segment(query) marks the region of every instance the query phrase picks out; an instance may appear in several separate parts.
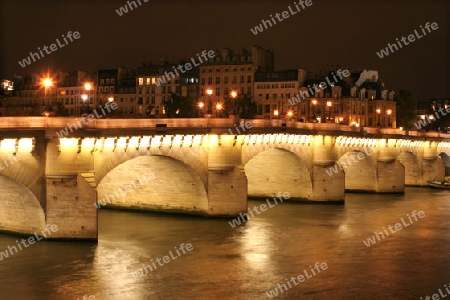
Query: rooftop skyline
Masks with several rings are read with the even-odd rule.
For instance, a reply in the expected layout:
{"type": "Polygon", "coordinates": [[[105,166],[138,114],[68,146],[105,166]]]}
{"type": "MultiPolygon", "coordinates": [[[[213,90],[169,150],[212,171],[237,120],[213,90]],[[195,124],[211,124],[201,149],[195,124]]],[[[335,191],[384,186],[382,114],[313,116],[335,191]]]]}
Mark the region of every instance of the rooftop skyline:
{"type": "Polygon", "coordinates": [[[340,64],[355,68],[377,70],[389,89],[406,89],[412,91],[418,100],[430,97],[446,97],[450,96],[448,62],[448,49],[449,32],[445,15],[449,8],[444,0],[409,2],[406,7],[403,1],[339,1],[312,1],[310,6],[280,21],[276,14],[295,9],[294,1],[217,1],[213,3],[202,1],[185,2],[177,1],[149,1],[139,0],[141,4],[121,16],[115,11],[127,5],[127,1],[112,0],[105,3],[99,1],[83,2],[68,1],[63,4],[53,0],[38,3],[20,0],[1,2],[0,7],[1,31],[0,78],[8,78],[15,74],[51,72],[79,69],[115,68],[121,66],[135,68],[141,63],[159,63],[161,59],[173,61],[195,57],[200,49],[210,49],[219,50],[226,47],[236,50],[256,45],[273,51],[275,55],[275,70],[302,68],[316,72],[324,64],[340,64]],[[413,34],[416,29],[423,36],[382,58],[376,54],[403,37],[413,34]],[[22,69],[18,63],[35,51],[56,42],[59,47],[22,69]],[[250,30],[260,25],[262,20],[271,21],[270,14],[276,21],[256,35],[250,30]],[[428,22],[436,22],[439,27],[424,36],[420,28],[428,22]],[[77,32],[80,36],[70,41],[67,34],[77,32]]]}

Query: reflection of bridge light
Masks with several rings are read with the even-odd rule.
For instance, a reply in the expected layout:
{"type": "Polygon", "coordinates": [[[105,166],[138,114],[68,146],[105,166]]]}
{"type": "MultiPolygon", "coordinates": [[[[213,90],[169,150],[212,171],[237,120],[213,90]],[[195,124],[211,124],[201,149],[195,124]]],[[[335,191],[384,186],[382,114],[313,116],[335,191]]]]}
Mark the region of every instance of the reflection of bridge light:
{"type": "Polygon", "coordinates": [[[179,146],[177,147],[181,146],[183,137],[182,135],[176,135],[174,138],[173,143],[173,145],[174,147],[179,146]]]}
{"type": "Polygon", "coordinates": [[[253,144],[251,145],[255,144],[256,140],[257,137],[255,135],[251,135],[250,140],[250,144],[253,144]]]}
{"type": "Polygon", "coordinates": [[[183,146],[191,146],[193,141],[193,139],[191,135],[188,135],[184,136],[184,139],[183,146]]]}
{"type": "Polygon", "coordinates": [[[102,151],[103,144],[103,140],[104,139],[101,138],[97,139],[97,140],[95,144],[95,148],[100,151],[102,151]]]}
{"type": "Polygon", "coordinates": [[[202,144],[202,140],[203,136],[199,135],[196,135],[195,137],[194,135],[193,146],[198,146],[202,144]]]}
{"type": "Polygon", "coordinates": [[[132,137],[131,137],[128,142],[128,148],[136,148],[136,150],[139,146],[139,143],[140,137],[134,137],[136,136],[132,137]]]}
{"type": "Polygon", "coordinates": [[[106,138],[104,142],[103,149],[103,151],[109,151],[113,152],[114,151],[115,143],[115,138],[106,138]]]}
{"type": "Polygon", "coordinates": [[[127,144],[127,139],[129,138],[125,137],[120,137],[117,141],[116,147],[120,149],[125,148],[127,144]]]}
{"type": "Polygon", "coordinates": [[[0,146],[0,150],[6,152],[15,152],[16,143],[16,139],[4,139],[3,141],[2,139],[0,146]]]}
{"type": "Polygon", "coordinates": [[[85,149],[88,151],[92,152],[94,150],[95,142],[95,138],[86,138],[82,140],[82,150],[85,149]]]}
{"type": "Polygon", "coordinates": [[[18,147],[19,151],[27,152],[31,152],[34,150],[33,143],[33,138],[22,138],[19,140],[19,144],[18,147]]]}
{"type": "Polygon", "coordinates": [[[78,148],[78,138],[61,138],[60,141],[60,151],[65,150],[73,150],[78,148]]]}
{"type": "Polygon", "coordinates": [[[140,147],[149,148],[150,144],[150,138],[152,137],[148,136],[143,136],[140,140],[140,147]]]}

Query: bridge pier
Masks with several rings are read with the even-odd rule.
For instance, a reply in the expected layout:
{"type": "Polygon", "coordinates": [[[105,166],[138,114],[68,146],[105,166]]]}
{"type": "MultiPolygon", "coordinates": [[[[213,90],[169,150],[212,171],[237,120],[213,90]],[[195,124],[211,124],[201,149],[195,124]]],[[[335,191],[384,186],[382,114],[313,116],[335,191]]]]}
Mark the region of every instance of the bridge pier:
{"type": "Polygon", "coordinates": [[[315,201],[339,202],[344,203],[345,193],[345,173],[338,167],[336,165],[336,154],[334,150],[334,146],[336,141],[336,137],[328,136],[319,136],[314,139],[314,154],[312,176],[313,199],[315,201]],[[337,167],[337,173],[332,174],[332,176],[329,175],[329,168],[337,167]]]}
{"type": "Polygon", "coordinates": [[[243,166],[241,164],[241,149],[235,146],[235,136],[231,135],[224,135],[220,136],[210,135],[208,143],[209,148],[208,157],[208,186],[207,190],[208,198],[208,214],[212,216],[235,216],[240,213],[247,212],[247,180],[243,166]]]}

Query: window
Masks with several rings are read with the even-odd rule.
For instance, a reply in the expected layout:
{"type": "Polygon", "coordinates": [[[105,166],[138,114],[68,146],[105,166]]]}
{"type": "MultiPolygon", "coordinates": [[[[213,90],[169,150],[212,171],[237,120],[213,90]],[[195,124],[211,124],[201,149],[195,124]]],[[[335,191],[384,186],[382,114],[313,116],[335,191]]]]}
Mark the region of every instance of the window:
{"type": "Polygon", "coordinates": [[[259,94],[258,95],[258,100],[262,100],[263,98],[261,97],[263,97],[261,93],[259,94]]]}
{"type": "Polygon", "coordinates": [[[130,97],[130,102],[134,102],[134,97],[130,97]]]}
{"type": "Polygon", "coordinates": [[[269,96],[268,92],[265,96],[265,99],[268,100],[269,100],[269,96]]]}
{"type": "Polygon", "coordinates": [[[247,77],[247,83],[251,83],[252,81],[252,77],[253,76],[249,75],[247,77]]]}
{"type": "Polygon", "coordinates": [[[146,78],[146,84],[149,85],[151,81],[150,82],[151,78],[146,78]]]}
{"type": "Polygon", "coordinates": [[[220,84],[220,77],[216,77],[216,84],[220,84]]]}
{"type": "Polygon", "coordinates": [[[242,76],[244,75],[240,76],[240,83],[244,83],[244,76],[242,76]]]}
{"type": "Polygon", "coordinates": [[[164,85],[162,88],[162,93],[165,94],[166,92],[166,88],[164,85]]]}
{"type": "Polygon", "coordinates": [[[240,93],[243,94],[244,94],[244,87],[241,87],[240,89],[240,93]]]}
{"type": "Polygon", "coordinates": [[[290,93],[286,93],[286,99],[290,99],[291,98],[290,93]]]}
{"type": "Polygon", "coordinates": [[[273,95],[273,99],[277,99],[277,94],[275,92],[273,95]]]}
{"type": "Polygon", "coordinates": [[[233,76],[232,79],[232,83],[236,83],[236,76],[233,76]]]}
{"type": "Polygon", "coordinates": [[[224,84],[228,84],[228,76],[225,76],[224,79],[224,84]]]}
{"type": "Polygon", "coordinates": [[[216,69],[216,73],[220,72],[220,69],[216,69]]]}
{"type": "Polygon", "coordinates": [[[270,105],[265,105],[265,107],[264,105],[265,109],[264,113],[270,113],[270,105]]]}
{"type": "Polygon", "coordinates": [[[111,84],[114,85],[115,83],[115,79],[113,79],[115,78],[111,79],[111,84]]]}
{"type": "Polygon", "coordinates": [[[209,73],[213,73],[211,72],[214,70],[210,69],[208,71],[209,73]]]}
{"type": "Polygon", "coordinates": [[[100,85],[104,85],[104,79],[101,79],[100,81],[100,85]]]}
{"type": "Polygon", "coordinates": [[[114,86],[110,87],[110,93],[114,93],[114,87],[112,87],[114,86]]]}
{"type": "Polygon", "coordinates": [[[220,88],[216,88],[216,95],[219,96],[220,96],[220,88]]]}
{"type": "Polygon", "coordinates": [[[145,90],[147,95],[148,94],[150,93],[150,88],[148,87],[147,86],[145,90]]]}
{"type": "Polygon", "coordinates": [[[205,77],[202,77],[201,80],[201,84],[204,85],[205,83],[205,77]]]}
{"type": "Polygon", "coordinates": [[[252,94],[252,88],[251,87],[247,87],[247,94],[250,95],[252,94]]]}
{"type": "Polygon", "coordinates": [[[151,82],[153,84],[157,83],[156,82],[156,78],[154,77],[152,77],[151,82]]]}
{"type": "Polygon", "coordinates": [[[110,79],[106,79],[106,85],[109,85],[110,83],[110,79]]]}
{"type": "Polygon", "coordinates": [[[155,96],[151,96],[151,104],[155,104],[155,96]]]}
{"type": "Polygon", "coordinates": [[[103,87],[99,87],[99,93],[103,93],[103,87]]]}
{"type": "Polygon", "coordinates": [[[138,80],[138,84],[141,85],[143,85],[143,78],[139,78],[138,80]]]}
{"type": "Polygon", "coordinates": [[[212,77],[208,77],[208,84],[212,84],[212,77]]]}

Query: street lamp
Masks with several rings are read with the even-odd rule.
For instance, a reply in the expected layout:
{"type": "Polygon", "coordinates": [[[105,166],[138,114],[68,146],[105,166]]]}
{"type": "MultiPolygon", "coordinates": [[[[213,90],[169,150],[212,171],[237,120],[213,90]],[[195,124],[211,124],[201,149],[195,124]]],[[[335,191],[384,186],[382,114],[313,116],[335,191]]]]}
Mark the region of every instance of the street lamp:
{"type": "Polygon", "coordinates": [[[377,117],[377,126],[380,127],[380,117],[381,109],[376,109],[377,117]]]}
{"type": "Polygon", "coordinates": [[[293,120],[292,119],[293,113],[291,110],[287,112],[288,118],[289,116],[289,121],[293,120]]]}
{"type": "Polygon", "coordinates": [[[204,105],[204,103],[203,102],[199,102],[197,106],[198,106],[199,110],[199,118],[201,117],[202,113],[200,113],[203,109],[204,105]]]}
{"type": "Polygon", "coordinates": [[[278,110],[274,110],[274,115],[276,119],[278,119],[279,111],[278,110]]]}
{"type": "Polygon", "coordinates": [[[238,94],[236,90],[232,90],[230,94],[231,98],[233,99],[232,102],[232,112],[234,116],[235,114],[235,100],[238,94]]]}
{"type": "Polygon", "coordinates": [[[213,94],[213,90],[212,89],[208,89],[206,90],[208,97],[209,95],[208,102],[208,113],[211,114],[212,114],[212,104],[211,95],[213,94]]]}
{"type": "Polygon", "coordinates": [[[387,109],[388,119],[388,126],[390,127],[391,126],[390,117],[390,116],[392,112],[393,111],[389,109],[388,111],[387,109]]]}

